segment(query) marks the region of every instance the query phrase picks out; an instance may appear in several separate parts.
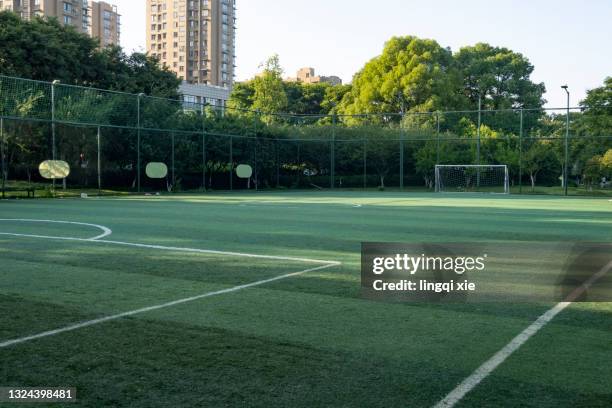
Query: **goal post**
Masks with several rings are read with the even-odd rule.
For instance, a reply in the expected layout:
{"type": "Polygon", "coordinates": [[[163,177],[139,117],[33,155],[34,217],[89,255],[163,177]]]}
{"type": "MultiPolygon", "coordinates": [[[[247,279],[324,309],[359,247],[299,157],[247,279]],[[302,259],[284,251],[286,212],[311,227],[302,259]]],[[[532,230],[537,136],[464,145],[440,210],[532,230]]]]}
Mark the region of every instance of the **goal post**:
{"type": "Polygon", "coordinates": [[[435,170],[435,184],[436,192],[483,192],[490,193],[509,194],[509,173],[507,165],[436,165],[435,170]]]}

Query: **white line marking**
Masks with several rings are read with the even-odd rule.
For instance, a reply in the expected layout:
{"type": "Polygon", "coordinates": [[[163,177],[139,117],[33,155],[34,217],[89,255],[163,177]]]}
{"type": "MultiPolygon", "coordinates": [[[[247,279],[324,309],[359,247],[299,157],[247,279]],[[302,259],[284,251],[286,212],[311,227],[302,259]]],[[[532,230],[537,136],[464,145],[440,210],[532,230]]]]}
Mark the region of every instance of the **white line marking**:
{"type": "Polygon", "coordinates": [[[46,220],[28,219],[0,219],[0,222],[8,222],[13,221],[17,222],[38,223],[47,223],[64,224],[68,224],[84,226],[92,227],[100,229],[103,233],[97,236],[87,239],[88,240],[98,240],[106,237],[112,234],[112,230],[104,226],[100,225],[87,223],[67,221],[46,220]]]}
{"type": "Polygon", "coordinates": [[[158,305],[151,306],[117,314],[87,321],[44,332],[29,336],[6,341],[0,343],[0,348],[4,348],[33,340],[51,336],[95,325],[118,319],[174,306],[206,298],[238,291],[258,286],[288,278],[298,276],[303,274],[336,266],[336,263],[320,266],[259,281],[203,294],[173,301],[158,305]]]}
{"type": "Polygon", "coordinates": [[[570,305],[599,279],[605,275],[612,267],[612,260],[588,280],[569,294],[564,301],[557,304],[542,315],[533,323],[513,339],[504,347],[478,368],[468,377],[463,381],[442,400],[436,404],[434,408],[449,408],[454,406],[469,392],[473,389],[484,379],[490,374],[512,354],[556,316],[570,305]]]}
{"type": "Polygon", "coordinates": [[[72,241],[104,244],[125,246],[152,249],[180,252],[207,254],[229,256],[242,257],[260,259],[278,260],[302,262],[309,263],[315,263],[329,265],[340,265],[342,262],[305,258],[289,257],[269,255],[262,255],[246,253],[232,252],[180,247],[173,247],[157,245],[144,244],[116,241],[104,240],[91,238],[89,239],[70,237],[63,237],[27,234],[7,233],[0,232],[0,236],[7,236],[33,238],[52,240],[72,241]]]}

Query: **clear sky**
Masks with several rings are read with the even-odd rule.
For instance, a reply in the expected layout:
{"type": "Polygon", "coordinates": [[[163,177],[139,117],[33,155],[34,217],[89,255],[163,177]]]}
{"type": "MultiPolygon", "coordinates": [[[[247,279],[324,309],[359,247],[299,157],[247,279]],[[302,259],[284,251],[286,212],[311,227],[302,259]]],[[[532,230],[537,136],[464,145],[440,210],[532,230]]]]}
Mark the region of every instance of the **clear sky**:
{"type": "MultiPolygon", "coordinates": [[[[278,53],[287,76],[294,76],[298,68],[312,65],[320,75],[337,75],[347,82],[370,59],[380,53],[386,40],[395,35],[414,35],[437,40],[441,45],[456,51],[463,46],[484,42],[510,48],[527,56],[535,68],[532,80],[546,83],[548,107],[565,106],[565,93],[559,86],[567,82],[572,93],[572,106],[584,97],[587,89],[600,86],[606,76],[612,76],[612,0],[509,0],[503,1],[477,0],[237,0],[237,81],[253,77],[262,61],[274,53],[278,53]]],[[[122,44],[127,51],[145,49],[145,0],[109,0],[118,5],[122,18],[122,44]]]]}

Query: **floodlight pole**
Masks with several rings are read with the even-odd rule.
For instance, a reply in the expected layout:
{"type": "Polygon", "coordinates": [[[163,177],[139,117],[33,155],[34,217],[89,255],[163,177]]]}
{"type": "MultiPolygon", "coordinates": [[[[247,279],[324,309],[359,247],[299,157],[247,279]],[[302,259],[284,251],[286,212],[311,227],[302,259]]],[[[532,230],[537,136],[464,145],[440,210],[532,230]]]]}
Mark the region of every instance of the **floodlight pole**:
{"type": "Polygon", "coordinates": [[[144,93],[139,93],[137,96],[137,192],[141,192],[141,154],[140,150],[141,140],[141,99],[144,95],[144,93]]]}
{"type": "Polygon", "coordinates": [[[568,196],[568,184],[569,176],[568,172],[569,156],[569,144],[570,122],[570,93],[566,84],[560,88],[564,89],[567,94],[567,101],[566,124],[565,147],[564,174],[563,177],[564,188],[564,192],[565,196],[568,196]]]}
{"type": "MultiPolygon", "coordinates": [[[[55,161],[56,159],[56,135],[55,112],[55,87],[61,82],[58,80],[54,80],[51,85],[51,109],[52,143],[52,160],[55,161]]],[[[52,185],[53,195],[55,192],[55,186],[56,182],[54,177],[52,180],[52,185]]]]}

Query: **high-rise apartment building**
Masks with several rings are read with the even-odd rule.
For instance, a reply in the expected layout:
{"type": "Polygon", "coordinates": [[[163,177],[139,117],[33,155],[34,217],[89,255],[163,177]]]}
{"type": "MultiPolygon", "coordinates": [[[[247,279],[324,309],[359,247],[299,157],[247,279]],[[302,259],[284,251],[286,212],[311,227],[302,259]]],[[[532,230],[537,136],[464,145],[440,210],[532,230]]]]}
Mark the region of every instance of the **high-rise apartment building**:
{"type": "Polygon", "coordinates": [[[231,88],[234,80],[235,44],[235,0],[147,0],[147,49],[150,54],[159,58],[162,64],[166,66],[180,78],[190,84],[203,84],[231,88]]]}
{"type": "Polygon", "coordinates": [[[46,17],[56,17],[62,24],[73,26],[78,31],[99,39],[102,47],[112,44],[119,44],[120,26],[120,18],[116,7],[106,3],[87,0],[0,0],[0,10],[7,10],[15,12],[23,18],[28,20],[35,16],[46,17]]]}
{"type": "Polygon", "coordinates": [[[115,44],[119,44],[120,32],[120,16],[118,13],[116,6],[102,1],[98,2],[95,1],[90,3],[91,9],[91,23],[89,29],[90,36],[99,39],[101,46],[104,47],[115,44]]]}

